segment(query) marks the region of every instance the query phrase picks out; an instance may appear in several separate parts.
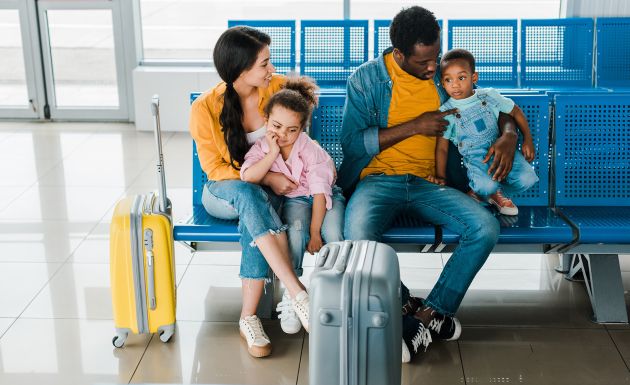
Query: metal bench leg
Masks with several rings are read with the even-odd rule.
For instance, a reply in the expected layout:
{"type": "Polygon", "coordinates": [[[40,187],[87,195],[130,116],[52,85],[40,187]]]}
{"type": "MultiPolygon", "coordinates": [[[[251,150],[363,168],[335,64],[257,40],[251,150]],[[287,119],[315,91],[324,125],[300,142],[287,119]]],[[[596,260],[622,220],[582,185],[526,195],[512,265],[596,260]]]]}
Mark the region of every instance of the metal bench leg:
{"type": "Polygon", "coordinates": [[[574,254],[569,272],[566,278],[571,279],[577,275],[582,275],[592,305],[594,321],[598,323],[628,323],[628,316],[624,298],[624,294],[618,256],[617,254],[574,254]]]}
{"type": "Polygon", "coordinates": [[[573,255],[571,254],[560,253],[558,254],[559,260],[559,265],[554,269],[559,273],[566,274],[569,272],[571,265],[573,255]]]}
{"type": "Polygon", "coordinates": [[[257,316],[262,319],[269,319],[273,318],[275,310],[276,303],[274,293],[281,293],[280,288],[280,283],[279,279],[274,275],[276,274],[271,273],[270,280],[265,283],[265,289],[257,308],[257,316]]]}

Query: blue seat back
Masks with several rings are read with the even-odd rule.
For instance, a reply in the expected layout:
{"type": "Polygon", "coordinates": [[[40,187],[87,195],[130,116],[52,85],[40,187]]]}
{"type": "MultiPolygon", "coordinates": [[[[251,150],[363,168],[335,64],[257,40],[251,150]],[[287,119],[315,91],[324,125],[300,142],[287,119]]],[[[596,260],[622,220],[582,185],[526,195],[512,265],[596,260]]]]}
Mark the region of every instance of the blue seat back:
{"type": "Polygon", "coordinates": [[[321,87],[345,87],[348,76],[357,68],[368,59],[368,20],[301,20],[301,29],[300,74],[314,78],[321,87]]]}
{"type": "Polygon", "coordinates": [[[593,55],[593,18],[570,18],[568,19],[540,20],[521,20],[521,87],[592,87],[593,55]]]}
{"type": "Polygon", "coordinates": [[[448,20],[448,49],[461,48],[468,50],[475,56],[476,70],[479,74],[479,86],[486,86],[516,88],[518,83],[517,64],[518,57],[517,52],[517,37],[518,33],[517,20],[448,20]]]}
{"type": "Polygon", "coordinates": [[[556,170],[556,205],[561,206],[630,206],[630,93],[616,93],[614,94],[580,95],[559,95],[555,96],[556,170]]]}
{"type": "Polygon", "coordinates": [[[597,33],[597,85],[601,87],[610,87],[614,88],[623,87],[630,87],[630,18],[598,18],[596,27],[597,33]]]}
{"type": "MultiPolygon", "coordinates": [[[[550,167],[550,148],[549,144],[550,130],[550,97],[544,93],[537,95],[505,95],[512,99],[523,111],[528,121],[529,126],[533,139],[536,152],[536,156],[532,164],[540,180],[531,188],[523,193],[513,196],[514,202],[520,205],[535,206],[548,206],[550,195],[549,181],[550,167]]],[[[519,152],[521,147],[519,140],[519,152]]]]}
{"type": "Polygon", "coordinates": [[[241,25],[248,26],[258,29],[270,35],[271,39],[270,51],[272,64],[276,67],[276,72],[285,74],[289,72],[294,72],[296,67],[296,41],[295,32],[296,34],[295,20],[228,20],[228,28],[241,25]]]}
{"type": "MultiPolygon", "coordinates": [[[[512,99],[519,105],[526,115],[533,136],[536,149],[536,158],[532,164],[535,169],[540,180],[534,187],[524,193],[514,197],[516,203],[531,206],[547,206],[549,202],[549,130],[550,118],[549,114],[550,104],[549,96],[542,94],[536,95],[523,95],[513,96],[512,99]]],[[[339,137],[342,122],[345,99],[345,95],[321,95],[318,108],[314,109],[310,134],[332,157],[338,168],[343,160],[343,154],[339,137]]]]}
{"type": "MultiPolygon", "coordinates": [[[[193,206],[201,205],[201,198],[204,187],[208,179],[206,174],[201,168],[199,160],[195,141],[193,139],[192,144],[192,171],[193,175],[192,180],[192,193],[193,197],[192,198],[193,206]]],[[[190,94],[190,103],[192,104],[201,93],[195,92],[190,94]]]]}

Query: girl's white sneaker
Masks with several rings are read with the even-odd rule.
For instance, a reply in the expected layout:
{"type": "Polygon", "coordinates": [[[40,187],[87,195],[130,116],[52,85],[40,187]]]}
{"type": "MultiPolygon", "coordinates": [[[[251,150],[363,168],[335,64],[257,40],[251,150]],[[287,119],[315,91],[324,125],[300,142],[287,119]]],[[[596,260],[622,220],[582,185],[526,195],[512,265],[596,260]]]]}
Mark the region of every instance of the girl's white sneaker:
{"type": "Polygon", "coordinates": [[[281,327],[284,332],[288,334],[293,334],[297,333],[301,330],[302,326],[301,322],[293,308],[292,301],[287,290],[285,290],[283,295],[282,300],[277,306],[276,310],[279,314],[277,315],[280,320],[281,327]]]}
{"type": "Polygon", "coordinates": [[[309,294],[305,291],[301,291],[292,301],[292,305],[293,309],[297,315],[302,325],[308,333],[309,329],[309,294]]]}

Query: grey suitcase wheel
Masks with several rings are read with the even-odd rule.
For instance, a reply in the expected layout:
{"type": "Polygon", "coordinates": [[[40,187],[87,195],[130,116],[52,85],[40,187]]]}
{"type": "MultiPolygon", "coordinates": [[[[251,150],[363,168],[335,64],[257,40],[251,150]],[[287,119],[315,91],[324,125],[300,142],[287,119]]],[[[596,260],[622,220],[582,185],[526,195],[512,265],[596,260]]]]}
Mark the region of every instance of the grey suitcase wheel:
{"type": "Polygon", "coordinates": [[[113,346],[117,348],[121,348],[123,347],[126,340],[127,335],[117,335],[113,337],[112,342],[113,346]]]}
{"type": "Polygon", "coordinates": [[[161,341],[165,343],[169,341],[172,336],[173,336],[174,332],[173,330],[163,330],[159,333],[159,337],[161,341]]]}

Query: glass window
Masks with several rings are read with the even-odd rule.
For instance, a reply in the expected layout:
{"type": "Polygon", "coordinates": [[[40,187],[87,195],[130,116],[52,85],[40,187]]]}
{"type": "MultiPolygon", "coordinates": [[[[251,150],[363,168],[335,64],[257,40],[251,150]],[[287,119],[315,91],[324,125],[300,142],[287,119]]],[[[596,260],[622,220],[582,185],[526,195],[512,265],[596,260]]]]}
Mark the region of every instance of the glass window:
{"type": "Polygon", "coordinates": [[[351,0],[350,6],[351,18],[356,19],[392,19],[402,8],[417,5],[422,6],[432,11],[438,19],[518,19],[541,18],[558,18],[560,10],[560,0],[438,0],[422,1],[421,5],[418,1],[412,0],[351,0]]]}
{"type": "MultiPolygon", "coordinates": [[[[144,60],[209,60],[216,40],[227,27],[228,20],[264,20],[343,19],[343,0],[301,0],[297,1],[287,0],[167,0],[140,0],[141,10],[144,60]]],[[[300,36],[296,36],[298,43],[300,36]]]]}
{"type": "Polygon", "coordinates": [[[0,9],[0,59],[0,100],[0,106],[25,106],[29,104],[27,85],[25,71],[24,57],[19,15],[18,10],[4,10],[0,9]]]}

